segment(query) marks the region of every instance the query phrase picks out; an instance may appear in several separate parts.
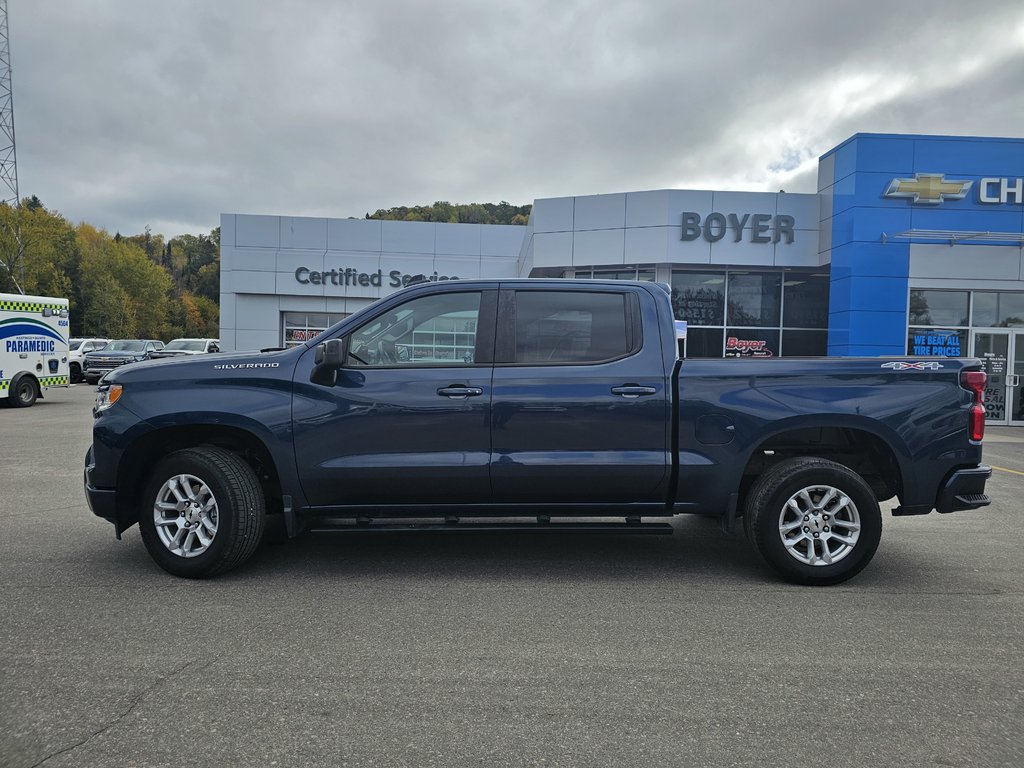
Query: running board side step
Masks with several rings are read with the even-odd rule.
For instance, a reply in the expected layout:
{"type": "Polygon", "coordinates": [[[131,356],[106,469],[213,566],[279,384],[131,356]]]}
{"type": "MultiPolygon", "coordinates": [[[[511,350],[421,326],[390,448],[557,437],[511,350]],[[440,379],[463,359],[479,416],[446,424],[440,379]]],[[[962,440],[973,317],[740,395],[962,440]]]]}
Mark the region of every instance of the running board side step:
{"type": "Polygon", "coordinates": [[[308,531],[315,533],[385,533],[408,532],[441,533],[568,533],[597,534],[672,535],[674,531],[670,523],[601,523],[579,522],[497,523],[464,523],[460,522],[412,524],[406,523],[365,523],[335,522],[322,519],[309,524],[308,531]]]}

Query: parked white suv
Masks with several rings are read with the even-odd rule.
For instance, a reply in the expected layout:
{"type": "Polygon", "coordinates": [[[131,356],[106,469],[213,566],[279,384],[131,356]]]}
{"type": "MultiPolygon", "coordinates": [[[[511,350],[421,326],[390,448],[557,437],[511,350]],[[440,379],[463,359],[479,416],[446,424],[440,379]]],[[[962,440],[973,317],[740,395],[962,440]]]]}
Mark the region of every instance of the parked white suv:
{"type": "Polygon", "coordinates": [[[179,338],[171,341],[160,350],[151,354],[150,357],[154,359],[219,352],[219,339],[189,338],[179,338]]]}
{"type": "Polygon", "coordinates": [[[106,346],[110,341],[109,339],[93,338],[70,338],[69,343],[69,375],[71,384],[83,381],[83,358],[86,353],[99,350],[106,346]]]}

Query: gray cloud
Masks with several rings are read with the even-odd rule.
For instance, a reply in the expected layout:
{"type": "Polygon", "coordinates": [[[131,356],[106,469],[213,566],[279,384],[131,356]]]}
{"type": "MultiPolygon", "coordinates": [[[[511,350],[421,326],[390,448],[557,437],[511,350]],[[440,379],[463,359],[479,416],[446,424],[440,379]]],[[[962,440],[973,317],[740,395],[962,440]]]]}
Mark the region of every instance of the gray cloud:
{"type": "Polygon", "coordinates": [[[813,191],[817,156],[857,131],[1021,135],[1024,122],[1024,12],[1018,2],[774,3],[520,3],[506,8],[484,3],[296,2],[267,6],[250,2],[103,0],[87,3],[15,2],[9,6],[21,188],[69,217],[123,232],[201,232],[217,225],[220,211],[345,216],[401,204],[508,200],[519,204],[537,197],[670,187],[813,191]]]}

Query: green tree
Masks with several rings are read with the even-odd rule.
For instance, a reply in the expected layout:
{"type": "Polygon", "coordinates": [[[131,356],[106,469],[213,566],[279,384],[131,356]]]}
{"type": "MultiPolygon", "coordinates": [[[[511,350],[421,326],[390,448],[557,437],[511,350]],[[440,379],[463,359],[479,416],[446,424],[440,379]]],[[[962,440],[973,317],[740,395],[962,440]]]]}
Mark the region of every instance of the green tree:
{"type": "Polygon", "coordinates": [[[5,205],[0,206],[0,292],[23,292],[28,294],[70,297],[72,313],[77,307],[72,288],[78,272],[78,254],[73,228],[59,214],[48,211],[36,196],[24,200],[21,208],[15,209],[5,205]]]}
{"type": "Polygon", "coordinates": [[[115,283],[121,289],[112,293],[125,305],[119,310],[134,320],[135,330],[133,335],[148,338],[159,338],[166,327],[171,280],[166,271],[148,258],[142,248],[128,239],[116,242],[106,233],[83,223],[76,230],[76,237],[81,251],[82,295],[84,310],[84,326],[87,332],[97,333],[112,322],[106,316],[110,309],[111,284],[115,283]]]}
{"type": "Polygon", "coordinates": [[[117,339],[132,338],[138,335],[138,314],[132,299],[122,286],[109,273],[98,277],[93,284],[94,292],[87,306],[87,314],[84,322],[83,334],[117,339]]]}

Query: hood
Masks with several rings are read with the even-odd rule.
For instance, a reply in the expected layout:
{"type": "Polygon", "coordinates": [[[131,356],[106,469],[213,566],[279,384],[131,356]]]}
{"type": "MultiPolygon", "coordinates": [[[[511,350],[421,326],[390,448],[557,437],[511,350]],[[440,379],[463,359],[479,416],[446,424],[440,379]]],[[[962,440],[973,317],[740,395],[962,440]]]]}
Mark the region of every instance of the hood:
{"type": "Polygon", "coordinates": [[[170,357],[188,355],[204,354],[206,353],[193,351],[179,350],[168,350],[164,349],[151,353],[151,358],[155,358],[170,357]]]}
{"type": "Polygon", "coordinates": [[[110,358],[114,359],[121,358],[135,358],[146,353],[142,351],[130,352],[132,351],[110,351],[100,350],[98,351],[90,351],[84,355],[86,359],[93,358],[110,358]]]}
{"type": "Polygon", "coordinates": [[[153,357],[144,363],[116,369],[105,376],[105,383],[124,383],[152,381],[170,384],[176,382],[186,384],[190,381],[206,380],[242,374],[263,372],[270,375],[283,371],[289,377],[297,359],[306,349],[301,346],[289,350],[263,353],[257,352],[244,352],[205,354],[183,354],[170,357],[153,357]]]}

